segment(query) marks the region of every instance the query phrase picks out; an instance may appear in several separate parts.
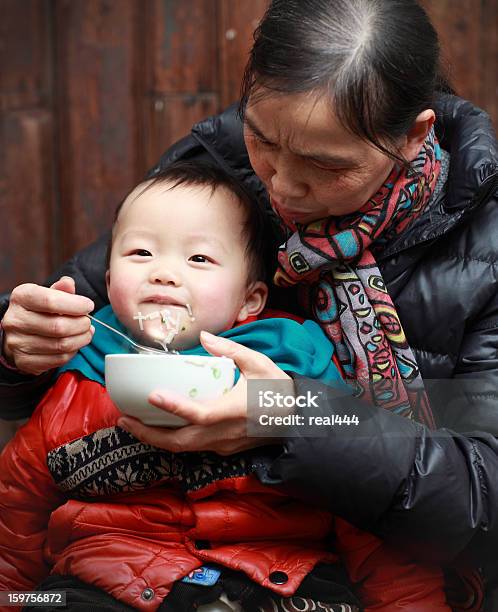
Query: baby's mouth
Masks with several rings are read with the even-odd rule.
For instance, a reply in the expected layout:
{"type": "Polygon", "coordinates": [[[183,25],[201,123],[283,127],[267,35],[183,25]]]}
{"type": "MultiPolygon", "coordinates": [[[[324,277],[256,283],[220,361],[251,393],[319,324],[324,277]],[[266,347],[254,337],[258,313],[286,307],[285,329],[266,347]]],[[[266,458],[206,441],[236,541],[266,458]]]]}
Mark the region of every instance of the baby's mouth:
{"type": "Polygon", "coordinates": [[[185,304],[171,297],[167,296],[163,296],[157,295],[159,296],[152,296],[144,300],[143,303],[149,304],[153,304],[158,306],[171,307],[186,307],[185,304]]]}
{"type": "MultiPolygon", "coordinates": [[[[160,343],[167,352],[169,346],[175,339],[178,335],[187,330],[191,322],[195,321],[191,305],[188,303],[184,304],[174,303],[169,299],[165,298],[154,299],[154,298],[142,303],[151,306],[157,306],[157,309],[149,312],[145,317],[146,320],[153,322],[151,327],[148,323],[148,336],[155,342],[160,343]],[[167,299],[168,304],[164,304],[167,299]]],[[[144,315],[140,312],[134,318],[139,319],[141,330],[143,331],[142,319],[144,319],[144,315]]]]}

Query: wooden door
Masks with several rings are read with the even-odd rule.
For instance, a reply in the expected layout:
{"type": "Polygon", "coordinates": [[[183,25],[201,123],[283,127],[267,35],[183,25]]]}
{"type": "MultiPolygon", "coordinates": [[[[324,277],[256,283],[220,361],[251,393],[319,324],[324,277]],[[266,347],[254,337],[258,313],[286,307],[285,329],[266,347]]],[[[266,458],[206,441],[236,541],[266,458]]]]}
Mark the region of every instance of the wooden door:
{"type": "MultiPolygon", "coordinates": [[[[219,111],[237,98],[253,30],[267,6],[267,0],[22,0],[0,0],[0,218],[2,224],[0,246],[0,293],[22,282],[42,282],[54,268],[109,227],[116,205],[169,145],[187,133],[194,122],[219,111]]],[[[496,89],[497,59],[496,0],[424,0],[439,32],[453,82],[460,94],[488,110],[496,122],[498,117],[496,89]]]]}

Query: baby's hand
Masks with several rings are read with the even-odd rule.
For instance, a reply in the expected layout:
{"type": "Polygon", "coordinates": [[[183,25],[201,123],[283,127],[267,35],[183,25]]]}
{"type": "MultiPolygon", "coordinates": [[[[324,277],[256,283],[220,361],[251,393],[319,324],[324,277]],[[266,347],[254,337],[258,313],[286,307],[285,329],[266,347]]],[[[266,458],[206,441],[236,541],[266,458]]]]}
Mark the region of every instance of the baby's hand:
{"type": "Polygon", "coordinates": [[[2,326],[4,330],[4,339],[2,353],[9,364],[25,373],[38,375],[50,369],[62,366],[70,360],[78,350],[89,343],[94,335],[90,320],[85,316],[95,308],[92,300],[83,296],[75,295],[74,279],[64,276],[49,288],[33,284],[24,284],[17,287],[12,292],[9,307],[2,320],[2,326]]]}

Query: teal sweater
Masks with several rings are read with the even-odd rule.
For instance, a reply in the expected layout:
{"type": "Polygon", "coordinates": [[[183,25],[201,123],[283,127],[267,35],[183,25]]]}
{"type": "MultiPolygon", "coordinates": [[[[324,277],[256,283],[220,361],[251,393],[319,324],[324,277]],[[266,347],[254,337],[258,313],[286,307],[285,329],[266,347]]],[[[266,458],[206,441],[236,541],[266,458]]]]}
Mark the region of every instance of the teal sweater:
{"type": "MultiPolygon", "coordinates": [[[[316,322],[307,320],[301,323],[283,317],[263,319],[238,326],[218,335],[227,338],[266,355],[284,371],[311,378],[332,386],[348,389],[332,359],[334,347],[316,322]]],[[[66,365],[59,369],[59,373],[67,371],[79,371],[85,378],[98,382],[105,387],[104,372],[105,354],[130,353],[129,345],[118,336],[97,323],[95,327],[95,332],[92,342],[81,350],[66,365]]],[[[94,314],[97,318],[123,332],[128,333],[116,317],[109,304],[94,314]]],[[[202,346],[198,345],[181,353],[188,355],[209,355],[202,346]]],[[[236,370],[236,381],[240,371],[236,370]]]]}

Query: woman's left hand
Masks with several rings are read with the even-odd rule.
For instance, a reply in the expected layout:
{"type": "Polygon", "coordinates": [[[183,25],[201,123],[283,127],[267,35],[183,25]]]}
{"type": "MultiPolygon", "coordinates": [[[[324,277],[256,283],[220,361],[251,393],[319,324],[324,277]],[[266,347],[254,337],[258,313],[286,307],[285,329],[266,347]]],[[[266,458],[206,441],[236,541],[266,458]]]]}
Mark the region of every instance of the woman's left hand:
{"type": "Polygon", "coordinates": [[[145,443],[174,452],[197,451],[213,451],[221,455],[230,455],[241,451],[270,443],[270,438],[247,437],[247,383],[248,379],[271,380],[293,380],[270,359],[264,355],[225,338],[218,337],[206,332],[201,332],[201,342],[205,349],[214,356],[225,356],[233,359],[240,370],[240,378],[232,390],[218,399],[201,403],[164,390],[159,390],[152,393],[148,399],[152,405],[187,420],[190,424],[177,429],[172,429],[147,426],[138,420],[128,416],[119,418],[118,425],[145,443]]]}

